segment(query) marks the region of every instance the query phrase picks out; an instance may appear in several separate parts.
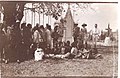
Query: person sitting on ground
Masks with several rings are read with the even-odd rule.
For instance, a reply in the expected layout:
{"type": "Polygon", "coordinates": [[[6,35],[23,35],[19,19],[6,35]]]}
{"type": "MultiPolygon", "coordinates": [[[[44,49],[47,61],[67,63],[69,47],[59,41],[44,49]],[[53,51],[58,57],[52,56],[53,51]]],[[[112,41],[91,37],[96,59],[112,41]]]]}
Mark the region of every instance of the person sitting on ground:
{"type": "Polygon", "coordinates": [[[94,59],[99,58],[103,58],[101,54],[99,54],[97,49],[94,44],[94,47],[90,49],[88,55],[87,54],[87,59],[94,59]]]}
{"type": "Polygon", "coordinates": [[[88,53],[89,55],[89,50],[91,49],[91,45],[87,45],[87,49],[86,46],[81,47],[81,45],[80,47],[78,42],[77,44],[78,52],[78,56],[77,54],[76,58],[85,58],[83,59],[87,58],[88,53]]]}
{"type": "Polygon", "coordinates": [[[56,51],[60,52],[56,54],[52,57],[58,59],[63,59],[65,54],[65,42],[61,42],[61,40],[58,44],[58,49],[57,47],[58,50],[56,51]]]}
{"type": "Polygon", "coordinates": [[[66,48],[65,44],[67,43],[63,42],[62,43],[60,49],[61,54],[65,54],[65,50],[66,48]]]}
{"type": "Polygon", "coordinates": [[[66,42],[65,53],[66,53],[70,52],[72,47],[71,48],[70,41],[68,41],[66,42]]]}
{"type": "Polygon", "coordinates": [[[70,57],[72,47],[70,45],[70,41],[67,41],[63,48],[62,47],[62,51],[63,55],[61,57],[62,59],[69,58],[69,55],[70,57]]]}
{"type": "Polygon", "coordinates": [[[94,59],[99,57],[102,58],[101,54],[99,54],[97,48],[95,46],[95,44],[93,48],[89,47],[89,49],[81,48],[83,49],[79,50],[79,52],[77,58],[88,59],[94,59]]]}
{"type": "Polygon", "coordinates": [[[55,44],[54,45],[52,50],[52,54],[56,54],[54,55],[59,54],[60,54],[60,49],[58,47],[58,43],[57,43],[55,44]]]}
{"type": "Polygon", "coordinates": [[[51,49],[49,44],[47,44],[47,47],[45,49],[45,54],[52,54],[52,49],[51,49]]]}
{"type": "Polygon", "coordinates": [[[77,41],[72,43],[72,47],[69,58],[75,58],[75,57],[78,53],[77,45],[77,41]]]}
{"type": "Polygon", "coordinates": [[[53,58],[62,59],[68,58],[70,54],[71,49],[69,41],[68,42],[67,47],[65,42],[59,42],[59,47],[60,53],[53,56],[53,58]],[[66,49],[67,49],[67,50],[66,51],[66,49]]]}
{"type": "Polygon", "coordinates": [[[79,51],[78,56],[77,54],[76,58],[80,58],[84,59],[87,58],[87,57],[89,50],[84,49],[86,48],[81,48],[79,51]]]}
{"type": "Polygon", "coordinates": [[[58,41],[58,47],[61,48],[63,44],[63,42],[62,41],[58,41]]]}
{"type": "Polygon", "coordinates": [[[43,49],[39,47],[37,47],[36,51],[35,49],[34,57],[35,61],[39,61],[43,59],[44,53],[43,49]]]}

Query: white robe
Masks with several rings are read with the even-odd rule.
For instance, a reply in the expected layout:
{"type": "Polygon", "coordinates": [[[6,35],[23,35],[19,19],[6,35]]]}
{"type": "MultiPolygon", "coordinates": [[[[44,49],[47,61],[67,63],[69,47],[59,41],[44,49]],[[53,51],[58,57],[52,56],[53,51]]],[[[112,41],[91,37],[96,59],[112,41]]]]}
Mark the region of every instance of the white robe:
{"type": "Polygon", "coordinates": [[[92,31],[92,33],[93,41],[92,39],[93,43],[97,44],[95,43],[98,41],[100,34],[100,30],[98,28],[94,28],[92,31]]]}
{"type": "Polygon", "coordinates": [[[110,37],[106,37],[104,42],[104,46],[111,46],[111,42],[110,37]]]}
{"type": "Polygon", "coordinates": [[[33,42],[38,43],[42,41],[42,38],[38,30],[36,30],[33,35],[33,42]]]}
{"type": "Polygon", "coordinates": [[[43,58],[44,53],[42,49],[41,48],[37,48],[37,49],[34,54],[35,60],[36,61],[42,60],[43,58]]]}

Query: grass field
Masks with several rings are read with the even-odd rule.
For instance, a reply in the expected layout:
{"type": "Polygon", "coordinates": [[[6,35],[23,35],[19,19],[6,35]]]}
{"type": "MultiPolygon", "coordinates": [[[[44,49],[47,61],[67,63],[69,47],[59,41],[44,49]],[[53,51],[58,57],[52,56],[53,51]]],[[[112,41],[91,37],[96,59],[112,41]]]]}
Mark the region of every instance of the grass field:
{"type": "Polygon", "coordinates": [[[68,59],[64,60],[60,59],[59,60],[53,59],[45,59],[41,61],[37,62],[36,63],[33,59],[25,61],[19,64],[17,63],[9,63],[7,64],[1,63],[1,73],[2,71],[1,75],[4,76],[113,76],[113,73],[116,77],[118,74],[118,48],[117,46],[113,48],[114,47],[105,47],[101,46],[100,48],[99,46],[99,50],[98,48],[100,54],[102,54],[103,58],[104,59],[68,59]]]}

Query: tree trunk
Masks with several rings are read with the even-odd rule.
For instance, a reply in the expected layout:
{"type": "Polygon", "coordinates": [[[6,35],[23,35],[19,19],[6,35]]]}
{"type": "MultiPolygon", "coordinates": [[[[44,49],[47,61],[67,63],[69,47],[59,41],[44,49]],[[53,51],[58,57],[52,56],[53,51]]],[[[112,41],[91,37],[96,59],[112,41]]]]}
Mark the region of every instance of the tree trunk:
{"type": "Polygon", "coordinates": [[[18,21],[19,19],[20,23],[23,17],[23,15],[24,7],[25,3],[21,2],[22,3],[10,2],[5,2],[1,3],[4,9],[4,14],[3,21],[7,22],[6,23],[6,27],[7,26],[15,25],[16,21],[17,19],[18,21]],[[17,3],[19,5],[19,9],[17,12],[17,3]]]}

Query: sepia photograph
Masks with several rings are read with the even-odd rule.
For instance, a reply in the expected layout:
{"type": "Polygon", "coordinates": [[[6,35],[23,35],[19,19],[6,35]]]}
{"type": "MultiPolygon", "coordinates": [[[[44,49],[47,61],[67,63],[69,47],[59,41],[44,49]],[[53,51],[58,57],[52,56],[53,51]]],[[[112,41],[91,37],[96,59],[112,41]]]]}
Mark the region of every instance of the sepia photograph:
{"type": "Polygon", "coordinates": [[[74,0],[66,1],[38,1],[30,0],[16,1],[18,0],[12,1],[4,0],[0,2],[0,74],[1,78],[16,78],[20,77],[27,78],[25,77],[34,78],[38,77],[43,78],[118,78],[118,21],[118,2],[113,1],[107,2],[109,1],[94,1],[96,0],[90,1],[72,1],[74,0]]]}

